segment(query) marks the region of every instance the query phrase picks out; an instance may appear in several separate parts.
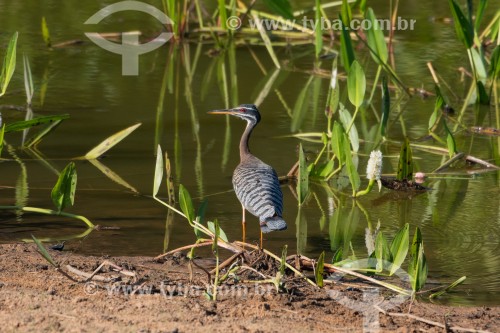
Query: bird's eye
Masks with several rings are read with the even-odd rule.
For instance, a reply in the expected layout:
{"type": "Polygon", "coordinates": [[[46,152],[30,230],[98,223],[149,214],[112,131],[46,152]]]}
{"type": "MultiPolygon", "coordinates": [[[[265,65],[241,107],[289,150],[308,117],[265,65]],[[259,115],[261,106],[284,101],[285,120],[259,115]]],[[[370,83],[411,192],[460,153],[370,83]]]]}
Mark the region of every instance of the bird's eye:
{"type": "Polygon", "coordinates": [[[239,110],[242,112],[246,112],[246,109],[242,108],[239,110]]]}

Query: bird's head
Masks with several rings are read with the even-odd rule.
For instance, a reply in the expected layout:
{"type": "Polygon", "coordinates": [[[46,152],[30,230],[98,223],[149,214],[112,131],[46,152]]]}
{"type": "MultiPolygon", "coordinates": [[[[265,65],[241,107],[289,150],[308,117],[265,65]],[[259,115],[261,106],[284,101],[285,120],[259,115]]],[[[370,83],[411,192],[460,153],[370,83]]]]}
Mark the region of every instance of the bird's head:
{"type": "Polygon", "coordinates": [[[259,112],[256,106],[252,104],[242,104],[237,107],[229,109],[214,110],[207,112],[210,114],[227,114],[235,116],[245,120],[250,123],[256,124],[260,121],[261,117],[259,112]]]}

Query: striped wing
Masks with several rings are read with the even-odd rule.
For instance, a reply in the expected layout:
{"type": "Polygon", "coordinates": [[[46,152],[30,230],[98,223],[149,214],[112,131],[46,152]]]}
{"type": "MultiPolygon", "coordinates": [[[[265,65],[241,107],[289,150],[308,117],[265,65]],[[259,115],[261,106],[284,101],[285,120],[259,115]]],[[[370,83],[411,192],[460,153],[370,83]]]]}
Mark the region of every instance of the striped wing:
{"type": "Polygon", "coordinates": [[[233,186],[239,200],[248,212],[260,218],[260,222],[269,217],[278,216],[282,217],[282,210],[283,196],[277,175],[274,169],[256,158],[241,164],[235,170],[233,176],[233,186]]]}

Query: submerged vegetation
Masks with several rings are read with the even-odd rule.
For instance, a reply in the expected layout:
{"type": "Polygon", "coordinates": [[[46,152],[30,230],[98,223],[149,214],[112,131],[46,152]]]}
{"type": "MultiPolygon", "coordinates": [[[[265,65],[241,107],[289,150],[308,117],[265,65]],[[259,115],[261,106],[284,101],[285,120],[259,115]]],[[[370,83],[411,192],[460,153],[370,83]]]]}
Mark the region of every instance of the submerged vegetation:
{"type": "MultiPolygon", "coordinates": [[[[236,53],[245,46],[265,78],[257,86],[254,103],[259,106],[269,95],[274,94],[289,117],[291,135],[299,142],[297,161],[283,181],[297,186],[289,186],[299,205],[296,221],[296,255],[288,256],[286,246],[281,257],[265,249],[260,249],[277,267],[274,277],[264,276],[259,283],[272,283],[282,292],[286,275],[298,274],[312,285],[321,287],[330,280],[323,278],[332,273],[350,274],[408,296],[426,292],[434,299],[464,281],[465,277],[434,293],[424,289],[429,270],[424,245],[425,236],[417,225],[410,236],[410,223],[405,220],[390,242],[380,228],[380,222],[374,227],[364,196],[370,195],[375,183],[408,198],[437,189],[450,169],[457,177],[500,170],[500,142],[492,139],[493,163],[480,158],[456,137],[461,133],[476,133],[497,136],[500,130],[500,116],[498,92],[498,77],[500,70],[500,12],[486,21],[484,13],[489,1],[480,1],[476,11],[465,12],[455,0],[448,1],[458,40],[463,44],[469,64],[458,64],[463,78],[460,83],[466,93],[457,97],[455,83],[446,82],[428,62],[428,68],[435,86],[432,92],[406,85],[395,67],[396,58],[405,56],[394,52],[395,30],[391,29],[386,37],[374,11],[366,1],[339,1],[324,3],[317,0],[314,7],[295,13],[287,0],[267,1],[256,9],[256,3],[218,0],[216,8],[206,8],[202,1],[162,0],[163,10],[175,23],[164,27],[173,34],[157,104],[154,139],[156,158],[152,198],[169,209],[163,250],[168,250],[173,212],[185,218],[195,234],[195,244],[180,248],[189,251],[190,265],[194,262],[196,248],[210,245],[216,261],[214,270],[209,272],[211,287],[206,290],[206,297],[217,300],[217,287],[230,277],[236,281],[240,272],[248,268],[243,258],[247,248],[256,249],[250,244],[230,241],[217,219],[206,220],[207,200],[196,211],[189,191],[181,183],[181,146],[178,122],[181,102],[186,104],[191,120],[196,159],[193,163],[200,197],[204,197],[202,151],[199,117],[192,90],[204,42],[213,46],[208,53],[212,60],[208,70],[202,75],[201,98],[206,100],[212,85],[218,89],[225,108],[239,104],[236,53]],[[307,223],[303,208],[314,200],[322,213],[321,228],[328,231],[331,252],[322,252],[316,261],[304,256],[307,240],[307,223]],[[435,99],[433,110],[429,111],[425,137],[414,137],[409,129],[404,101],[420,96],[435,99]],[[286,71],[300,71],[307,75],[295,100],[286,101],[278,88],[286,71]],[[297,69],[278,58],[288,48],[297,48],[306,55],[315,55],[311,69],[297,69]],[[163,154],[161,146],[167,109],[174,116],[173,154],[163,154]],[[366,255],[355,251],[351,240],[362,213],[366,218],[366,255]],[[326,190],[333,211],[327,228],[323,206],[313,188],[326,190]],[[423,159],[421,152],[441,155],[441,162],[426,171],[414,159],[423,159]],[[322,131],[308,132],[302,130],[307,119],[323,112],[322,131]],[[401,271],[404,266],[408,272],[410,287],[406,288],[385,280],[401,271]],[[261,45],[275,68],[266,68],[265,63],[250,45],[261,45]],[[423,186],[413,170],[419,170],[435,180],[431,187],[423,186]],[[352,29],[354,21],[361,18],[371,23],[367,29],[352,29]],[[294,20],[305,15],[318,24],[310,26],[297,24],[294,20]],[[221,263],[220,247],[235,254],[221,263]],[[300,270],[313,269],[315,282],[300,270]],[[166,183],[167,200],[158,196],[166,183]],[[338,14],[339,32],[332,24],[338,14]],[[165,104],[166,96],[172,97],[172,103],[165,104]],[[195,52],[191,56],[191,45],[196,43],[195,52]],[[472,165],[467,171],[463,166],[466,162],[472,165]],[[359,170],[366,170],[366,178],[361,176],[359,170]],[[174,185],[179,185],[176,201],[174,185]],[[326,28],[317,22],[329,22],[326,28]],[[326,80],[329,84],[326,90],[322,82],[326,80]],[[277,24],[270,29],[271,20],[277,24]],[[367,119],[376,119],[372,125],[367,119]]],[[[53,132],[69,115],[33,116],[32,105],[35,90],[28,56],[23,56],[24,86],[26,94],[25,119],[17,122],[0,116],[0,156],[18,164],[23,176],[16,189],[15,205],[0,207],[15,212],[20,221],[23,213],[38,213],[79,219],[87,225],[88,231],[74,238],[84,238],[96,227],[88,218],[62,211],[74,204],[77,179],[76,164],[72,160],[61,172],[36,149],[45,137],[53,132]],[[19,151],[31,153],[59,176],[50,194],[56,210],[28,206],[27,172],[19,151]],[[11,134],[23,131],[20,147],[9,144],[11,134]],[[27,137],[33,127],[42,127],[40,131],[27,137]]],[[[84,155],[73,159],[89,161],[109,178],[135,195],[140,192],[97,159],[139,127],[138,123],[111,136],[84,155]]],[[[7,46],[0,78],[0,97],[4,96],[16,66],[16,47],[18,36],[15,32],[7,46]]],[[[227,117],[221,169],[227,168],[231,146],[231,127],[227,117]]],[[[47,47],[54,47],[47,22],[44,16],[41,34],[47,47]]],[[[399,4],[396,0],[391,7],[391,27],[395,25],[399,4]]],[[[45,258],[55,267],[59,268],[37,239],[33,237],[45,258]]],[[[429,198],[431,210],[436,210],[438,197],[430,193],[429,198]]],[[[167,251],[164,257],[180,249],[167,251]]]]}

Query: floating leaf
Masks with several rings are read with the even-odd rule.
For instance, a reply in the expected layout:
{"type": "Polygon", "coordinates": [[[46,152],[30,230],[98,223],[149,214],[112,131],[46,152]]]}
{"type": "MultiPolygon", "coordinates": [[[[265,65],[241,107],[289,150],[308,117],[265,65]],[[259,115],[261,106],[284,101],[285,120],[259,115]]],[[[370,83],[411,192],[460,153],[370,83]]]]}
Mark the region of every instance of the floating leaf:
{"type": "Polygon", "coordinates": [[[70,162],[63,170],[60,174],[57,182],[52,190],[51,195],[52,201],[60,213],[65,207],[74,205],[74,200],[77,182],[77,176],[75,164],[74,162],[70,162]]]}
{"type": "Polygon", "coordinates": [[[52,116],[48,116],[40,117],[29,120],[24,120],[11,123],[6,125],[5,132],[8,133],[6,132],[20,131],[25,129],[43,124],[49,123],[61,120],[67,119],[69,118],[69,114],[64,114],[62,115],[52,116]]]}
{"type": "Polygon", "coordinates": [[[4,60],[2,69],[0,73],[0,96],[3,96],[6,92],[8,86],[16,67],[16,50],[18,35],[17,31],[11,38],[9,42],[4,60]]]}
{"type": "Polygon", "coordinates": [[[360,64],[355,60],[354,60],[349,71],[347,81],[348,89],[348,93],[349,99],[352,104],[358,108],[362,105],[366,89],[366,80],[364,72],[360,64]]]}
{"type": "Polygon", "coordinates": [[[141,123],[138,123],[114,134],[103,141],[98,145],[88,152],[84,157],[86,159],[95,159],[99,157],[120,142],[141,125],[141,123]]]}
{"type": "Polygon", "coordinates": [[[323,279],[324,269],[324,261],[325,253],[323,250],[319,257],[315,267],[315,280],[318,287],[322,288],[324,285],[323,279]]]}
{"type": "Polygon", "coordinates": [[[185,187],[181,184],[179,186],[179,204],[182,212],[183,212],[191,225],[193,220],[195,220],[195,216],[194,209],[191,197],[189,193],[185,187]]]}
{"type": "Polygon", "coordinates": [[[299,179],[297,185],[297,191],[299,198],[299,206],[303,204],[309,192],[309,175],[307,169],[307,164],[304,152],[301,144],[299,144],[299,179]]]}
{"type": "Polygon", "coordinates": [[[471,24],[464,15],[460,8],[454,0],[449,0],[449,3],[451,10],[453,16],[456,33],[459,39],[463,42],[467,49],[470,49],[473,45],[473,39],[474,33],[471,24]]]}
{"type": "Polygon", "coordinates": [[[399,161],[398,165],[398,169],[397,178],[399,180],[405,180],[403,179],[411,180],[413,175],[413,168],[412,153],[409,140],[406,137],[401,148],[399,161]]]}
{"type": "Polygon", "coordinates": [[[392,264],[389,275],[392,275],[400,268],[406,257],[408,252],[409,246],[409,224],[407,223],[398,231],[393,240],[390,247],[390,250],[392,258],[392,264]]]}
{"type": "Polygon", "coordinates": [[[31,235],[32,238],[41,254],[50,264],[56,268],[59,267],[43,245],[42,244],[34,235],[31,235]]]}
{"type": "Polygon", "coordinates": [[[158,145],[157,150],[157,155],[155,167],[154,181],[153,188],[153,198],[154,196],[155,198],[159,191],[163,177],[163,157],[162,150],[160,145],[158,145]]]}
{"type": "Polygon", "coordinates": [[[370,29],[366,29],[367,39],[368,45],[371,51],[372,56],[376,63],[381,64],[386,64],[388,57],[388,51],[383,32],[379,25],[372,8],[368,8],[366,12],[365,19],[369,20],[370,24],[370,29]]]}

